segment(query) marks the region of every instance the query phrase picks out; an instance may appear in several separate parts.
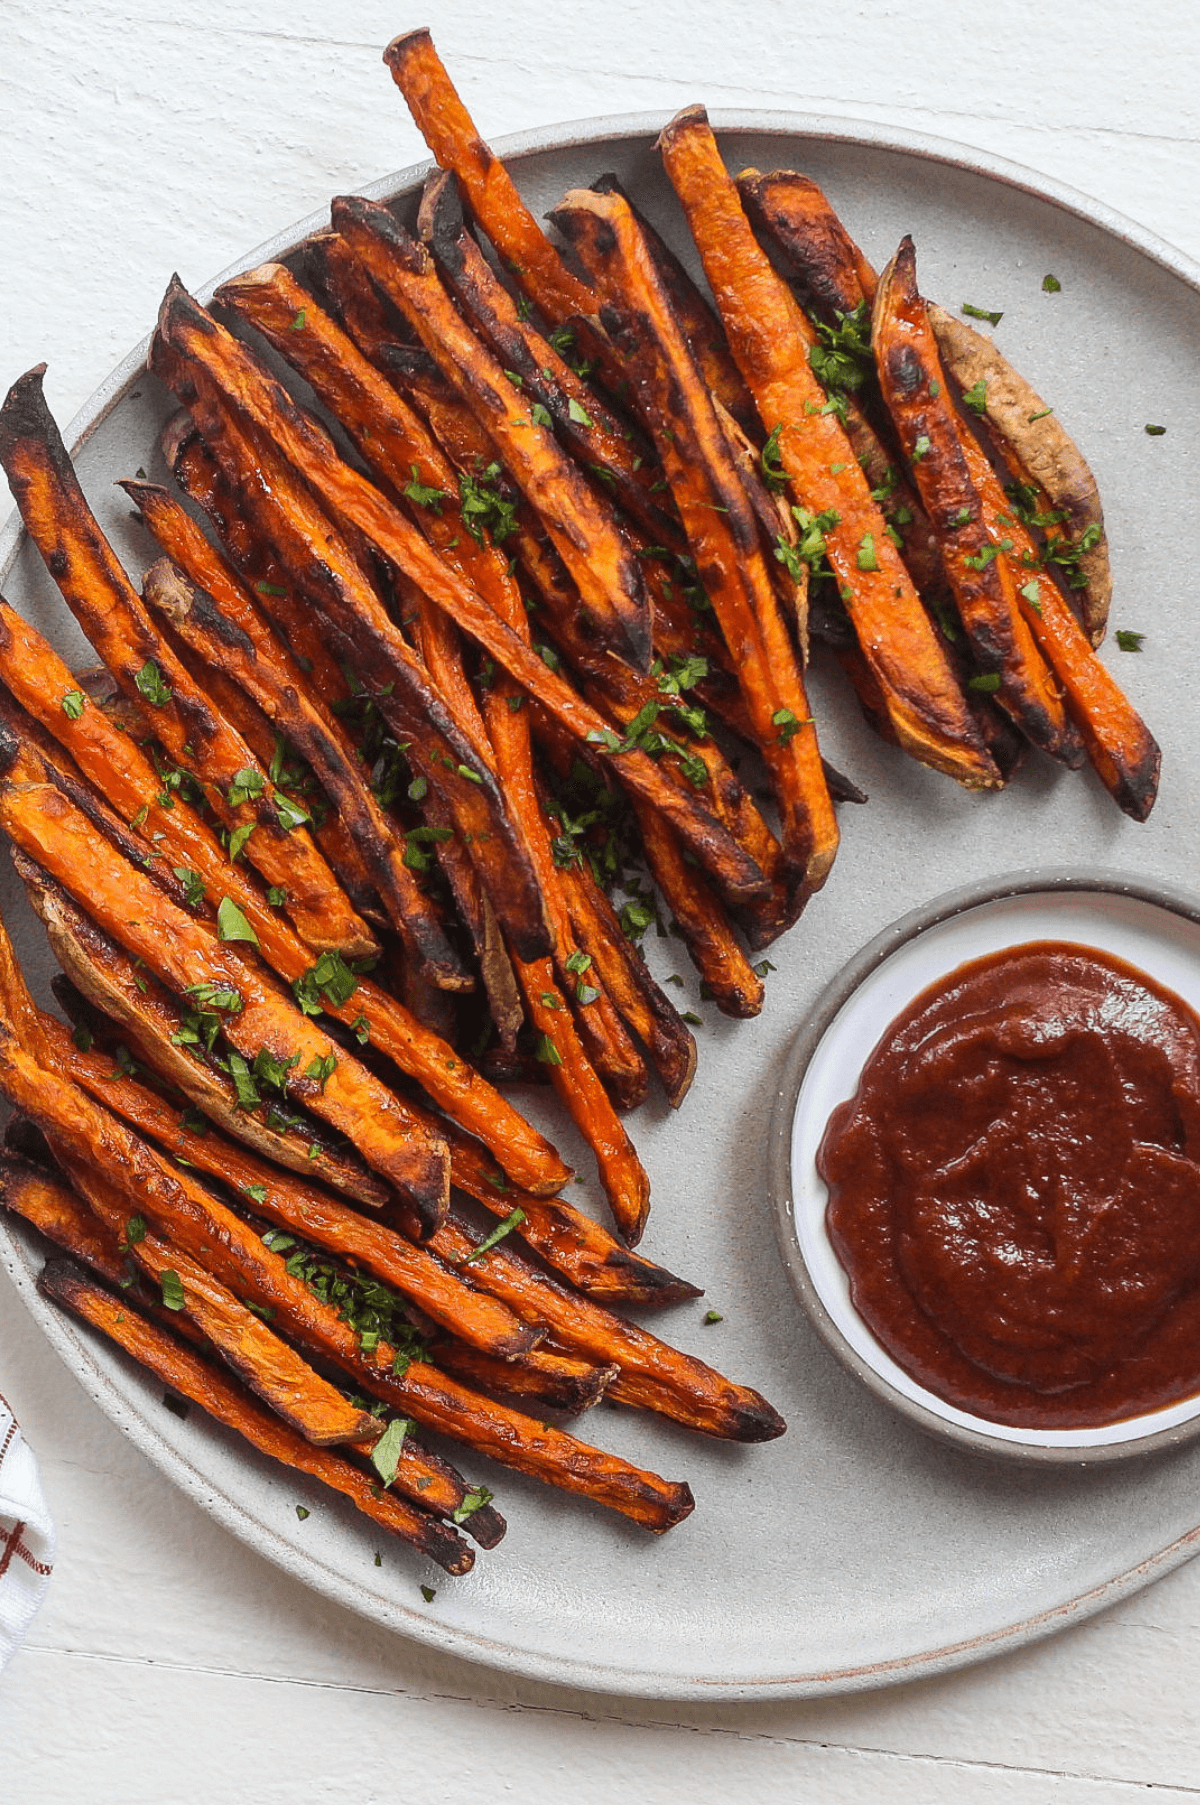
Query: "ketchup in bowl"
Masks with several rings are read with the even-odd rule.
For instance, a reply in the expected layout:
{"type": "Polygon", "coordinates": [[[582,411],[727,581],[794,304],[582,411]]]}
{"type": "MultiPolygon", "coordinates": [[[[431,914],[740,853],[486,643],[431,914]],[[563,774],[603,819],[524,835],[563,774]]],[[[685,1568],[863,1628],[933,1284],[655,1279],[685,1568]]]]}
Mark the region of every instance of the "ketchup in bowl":
{"type": "Polygon", "coordinates": [[[1039,941],[964,964],[921,995],[895,1022],[870,1056],[855,1096],[832,1113],[816,1162],[829,1191],[827,1226],[860,1316],[895,1360],[926,1388],[961,1409],[1006,1425],[1041,1429],[1097,1427],[1167,1405],[1200,1391],[1200,1019],[1178,998],[1114,956],[1077,945],[1039,941]]]}

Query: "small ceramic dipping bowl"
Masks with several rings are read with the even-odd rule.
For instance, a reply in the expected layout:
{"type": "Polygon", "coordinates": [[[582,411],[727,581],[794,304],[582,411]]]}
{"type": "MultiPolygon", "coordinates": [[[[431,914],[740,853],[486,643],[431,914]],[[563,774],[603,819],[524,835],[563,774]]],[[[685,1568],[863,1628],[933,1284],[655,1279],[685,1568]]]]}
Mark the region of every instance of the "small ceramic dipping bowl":
{"type": "Polygon", "coordinates": [[[1178,1445],[1200,1433],[1200,1393],[1161,1409],[1100,1427],[1046,1430],[1000,1425],[951,1405],[910,1377],[881,1346],[853,1306],[847,1276],[836,1255],[826,1228],[827,1188],[817,1172],[816,1156],[833,1109],[856,1093],[864,1064],[891,1024],[918,996],[964,963],[1031,942],[1058,941],[1089,947],[1115,956],[1175,994],[1200,1015],[1200,897],[1106,871],[1032,870],[995,878],[946,894],[894,923],[854,957],[825,992],[791,1049],[782,1077],[772,1134],[773,1189],[778,1235],[785,1265],[808,1317],[835,1356],[871,1390],[919,1428],[976,1452],[1038,1463],[1075,1464],[1113,1460],[1178,1445]]]}

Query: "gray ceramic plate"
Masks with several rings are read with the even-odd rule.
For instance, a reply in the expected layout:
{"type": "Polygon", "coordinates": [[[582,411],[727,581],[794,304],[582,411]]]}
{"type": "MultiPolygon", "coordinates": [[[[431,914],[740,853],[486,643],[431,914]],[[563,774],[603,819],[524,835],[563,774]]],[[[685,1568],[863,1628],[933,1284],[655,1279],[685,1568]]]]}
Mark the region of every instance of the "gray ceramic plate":
{"type": "MultiPolygon", "coordinates": [[[[1164,743],[1163,794],[1148,826],[1127,823],[1093,781],[1034,761],[1002,796],[973,798],[899,758],[864,731],[834,674],[817,673],[812,696],[828,754],[867,788],[870,806],[844,810],[845,842],[830,884],[778,950],[763,1017],[736,1025],[705,1009],[699,1077],[680,1116],[650,1105],[634,1124],[655,1188],[647,1251],[707,1286],[706,1302],[667,1313],[664,1332],[769,1395],[792,1425],[782,1441],[754,1450],[712,1445],[647,1419],[603,1408],[584,1425],[590,1437],[695,1488],[696,1515],[661,1542],[467,1458],[465,1470],[494,1486],[511,1532],[466,1581],[452,1582],[394,1550],[375,1568],[376,1532],[192,1417],[183,1424],[163,1409],[160,1390],[43,1305],[33,1289],[39,1256],[20,1232],[1,1229],[0,1250],[21,1294],[95,1400],[143,1450],[219,1520],[305,1583],[403,1633],[503,1670],[601,1691],[666,1698],[803,1696],[861,1688],[953,1667],[1044,1634],[1121,1596],[1188,1556],[1200,1535],[1200,1448],[1102,1469],[1025,1471],[988,1464],[918,1433],[841,1369],[798,1308],[775,1246],[768,1195],[770,1124],[790,1042],[846,958],[904,912],[957,885],[1033,864],[1116,867],[1184,885],[1192,879],[1200,770],[1188,537],[1200,451],[1200,302],[1196,270],[1078,196],[1046,191],[1027,173],[873,127],[779,115],[715,115],[732,165],[796,165],[823,183],[872,258],[882,263],[905,231],[914,233],[927,294],[1005,312],[997,338],[1082,442],[1106,500],[1116,571],[1115,623],[1147,634],[1141,657],[1107,653],[1164,743]],[[420,1581],[438,1585],[434,1603],[421,1602],[420,1581]],[[1059,277],[1061,293],[1041,292],[1047,271],[1059,277]]],[[[615,169],[678,240],[678,221],[651,145],[660,118],[642,117],[567,128],[502,146],[538,213],[570,186],[615,169]]],[[[168,405],[132,355],[75,424],[83,483],[132,570],[149,560],[112,480],[159,464],[154,440],[168,405]]],[[[45,574],[11,525],[0,550],[6,592],[74,656],[83,651],[45,574]]],[[[1,900],[31,975],[44,987],[49,959],[7,871],[1,900]]],[[[405,193],[420,172],[412,170],[375,186],[379,196],[405,193]]],[[[649,947],[664,972],[678,943],[649,947]]],[[[264,248],[277,254],[317,220],[264,248]]]]}

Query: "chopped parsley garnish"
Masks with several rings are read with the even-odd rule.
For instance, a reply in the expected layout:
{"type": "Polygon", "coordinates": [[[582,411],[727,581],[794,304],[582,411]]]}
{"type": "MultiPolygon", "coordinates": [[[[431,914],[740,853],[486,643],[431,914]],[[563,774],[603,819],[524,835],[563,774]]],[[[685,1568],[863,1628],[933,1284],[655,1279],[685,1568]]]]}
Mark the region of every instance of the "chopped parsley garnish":
{"type": "Polygon", "coordinates": [[[85,1053],[89,1052],[94,1044],[94,1036],[85,1023],[81,1022],[76,1024],[72,1032],[72,1040],[77,1049],[85,1053]]]}
{"type": "Polygon", "coordinates": [[[436,1595],[436,1588],[422,1583],[419,1588],[423,1598],[427,1603],[432,1602],[436,1595]]]}
{"type": "Polygon", "coordinates": [[[864,533],[857,550],[856,561],[859,570],[865,572],[878,572],[880,567],[876,555],[874,535],[870,533],[864,533]]]}
{"type": "Polygon", "coordinates": [[[477,477],[460,472],[459,483],[463,523],[477,543],[483,545],[485,529],[489,532],[493,542],[499,544],[516,529],[516,503],[504,497],[494,485],[501,472],[500,464],[492,462],[477,477]]]}
{"type": "Polygon", "coordinates": [[[1137,653],[1141,651],[1146,635],[1141,632],[1125,629],[1118,629],[1115,636],[1119,649],[1125,652],[1137,653]]]}
{"type": "Polygon", "coordinates": [[[78,689],[66,691],[61,700],[62,709],[67,718],[74,721],[79,719],[84,709],[86,698],[84,692],[78,689]]]}
{"type": "Polygon", "coordinates": [[[452,1514],[451,1521],[456,1525],[460,1525],[491,1501],[494,1495],[486,1486],[481,1485],[467,1490],[462,1501],[452,1514]]]}
{"type": "Polygon", "coordinates": [[[294,831],[298,828],[312,822],[313,818],[310,812],[277,790],[272,799],[279,824],[287,831],[294,831]]]}
{"type": "Polygon", "coordinates": [[[522,1224],[526,1219],[524,1210],[517,1206],[511,1213],[495,1226],[492,1230],[471,1252],[463,1257],[459,1264],[469,1264],[473,1263],[494,1247],[522,1224]]]}
{"type": "Polygon", "coordinates": [[[562,1057],[553,1041],[547,1034],[543,1033],[538,1038],[534,1056],[539,1062],[552,1066],[561,1066],[563,1062],[562,1057]]]}
{"type": "Polygon", "coordinates": [[[159,707],[165,706],[172,699],[172,690],[163,680],[156,661],[150,660],[135,675],[135,685],[144,698],[154,706],[159,707]]]}
{"type": "Polygon", "coordinates": [[[573,396],[568,401],[568,417],[572,422],[585,427],[593,427],[594,422],[586,410],[573,396]]]}
{"type": "Polygon", "coordinates": [[[261,1097],[250,1067],[243,1055],[235,1050],[231,1050],[228,1055],[227,1064],[229,1075],[234,1085],[236,1100],[239,1108],[247,1111],[256,1109],[261,1104],[261,1097]]]}
{"type": "Polygon", "coordinates": [[[403,494],[416,505],[428,508],[435,513],[441,515],[441,503],[449,497],[449,491],[422,483],[419,476],[418,467],[415,463],[411,465],[412,479],[403,489],[403,494]]]}
{"type": "Polygon", "coordinates": [[[1042,284],[1042,290],[1047,293],[1056,293],[1061,292],[1062,285],[1058,278],[1052,274],[1048,273],[1043,277],[1042,284]]]}
{"type": "Polygon", "coordinates": [[[541,402],[535,402],[531,408],[531,415],[535,424],[544,428],[551,428],[553,424],[553,418],[549,410],[541,402]]]}
{"type": "Polygon", "coordinates": [[[175,1312],[182,1311],[185,1306],[185,1297],[183,1285],[178,1273],[173,1269],[165,1269],[160,1276],[162,1304],[166,1308],[175,1312]]]}
{"type": "MultiPolygon", "coordinates": [[[[358,977],[336,951],[328,951],[321,954],[310,970],[292,982],[294,997],[304,1014],[313,1016],[321,1014],[323,1007],[322,996],[335,1009],[344,1006],[357,989],[358,977]]],[[[448,830],[418,830],[413,830],[408,839],[425,832],[446,834],[448,830]]]]}
{"type": "Polygon", "coordinates": [[[243,824],[232,830],[229,836],[228,851],[228,856],[231,863],[236,861],[243,851],[248,840],[255,831],[257,823],[252,822],[243,824]]]}
{"type": "Polygon", "coordinates": [[[205,897],[204,884],[198,873],[185,867],[173,868],[173,874],[184,887],[184,904],[190,909],[196,909],[203,904],[205,897]]]}
{"type": "Polygon", "coordinates": [[[128,1248],[144,1241],[147,1231],[147,1225],[145,1217],[140,1214],[136,1214],[127,1221],[125,1232],[125,1243],[128,1248]]]}
{"type": "Polygon", "coordinates": [[[783,427],[779,422],[774,428],[762,448],[760,455],[760,470],[767,488],[776,493],[781,492],[787,485],[787,474],[780,461],[779,442],[783,427]]]}
{"type": "Polygon", "coordinates": [[[261,1205],[267,1201],[267,1190],[265,1185],[260,1183],[251,1183],[241,1187],[243,1193],[253,1201],[261,1205]]]}
{"type": "Polygon", "coordinates": [[[245,802],[262,794],[265,787],[266,780],[262,773],[253,767],[244,767],[235,772],[227,793],[227,799],[231,807],[236,808],[245,802]]]}
{"type": "Polygon", "coordinates": [[[863,301],[849,313],[837,312],[835,326],[816,322],[820,342],[812,347],[809,354],[810,367],[827,393],[838,394],[857,391],[874,372],[874,362],[870,340],[870,309],[863,301]]]}
{"type": "Polygon", "coordinates": [[[812,724],[812,717],[806,717],[802,720],[798,719],[790,709],[781,708],[772,715],[772,723],[779,728],[778,743],[785,746],[791,741],[804,725],[812,724]]]}
{"type": "Polygon", "coordinates": [[[1042,612],[1040,585],[1035,577],[1020,587],[1019,592],[1040,617],[1042,612]]]}
{"type": "Polygon", "coordinates": [[[575,974],[581,974],[590,969],[592,962],[591,956],[581,950],[577,950],[568,957],[565,963],[565,969],[575,974]]]}
{"type": "Polygon", "coordinates": [[[709,1309],[705,1314],[703,1318],[704,1324],[709,1325],[722,1322],[724,1319],[723,1315],[714,1310],[709,1309]]]}
{"type": "Polygon", "coordinates": [[[229,896],[224,896],[219,903],[217,913],[217,929],[219,939],[223,942],[246,942],[257,948],[259,944],[257,935],[240,907],[229,896]]]}
{"type": "Polygon", "coordinates": [[[281,907],[287,904],[288,892],[284,886],[268,886],[267,895],[268,903],[273,907],[281,907]]]}
{"type": "Polygon", "coordinates": [[[1145,433],[1149,436],[1164,436],[1167,430],[1165,426],[1154,424],[1146,424],[1144,428],[1145,433]]]}
{"type": "Polygon", "coordinates": [[[986,412],[987,402],[987,381],[981,378],[973,387],[963,392],[962,398],[965,405],[975,413],[982,414],[986,412]]]}
{"type": "Polygon", "coordinates": [[[681,1013],[681,1020],[692,1026],[703,1025],[703,1019],[700,1015],[693,1011],[687,1011],[681,1013]]]}
{"type": "Polygon", "coordinates": [[[396,1417],[389,1422],[383,1434],[375,1444],[370,1453],[371,1464],[379,1475],[385,1486],[390,1486],[396,1478],[403,1445],[407,1435],[416,1427],[412,1419],[396,1417]]]}
{"type": "Polygon", "coordinates": [[[972,676],[967,680],[967,687],[975,691],[989,694],[997,692],[1001,685],[1001,677],[999,673],[979,673],[972,676]]]}
{"type": "Polygon", "coordinates": [[[929,453],[932,448],[931,440],[927,434],[921,434],[916,438],[911,456],[914,463],[922,461],[929,453]]]}
{"type": "Polygon", "coordinates": [[[997,325],[1003,317],[1003,311],[992,311],[980,308],[970,303],[964,302],[961,307],[962,313],[968,317],[985,321],[993,325],[997,325]]]}
{"type": "Polygon", "coordinates": [[[295,1507],[297,1518],[302,1521],[307,1519],[311,1514],[309,1509],[301,1505],[297,1504],[295,1507]]]}
{"type": "Polygon", "coordinates": [[[301,307],[296,314],[290,323],[289,330],[303,330],[306,324],[306,307],[301,307]]]}
{"type": "Polygon", "coordinates": [[[323,1095],[329,1079],[337,1068],[338,1061],[336,1055],[331,1053],[324,1056],[314,1056],[304,1071],[303,1078],[317,1082],[323,1095]]]}

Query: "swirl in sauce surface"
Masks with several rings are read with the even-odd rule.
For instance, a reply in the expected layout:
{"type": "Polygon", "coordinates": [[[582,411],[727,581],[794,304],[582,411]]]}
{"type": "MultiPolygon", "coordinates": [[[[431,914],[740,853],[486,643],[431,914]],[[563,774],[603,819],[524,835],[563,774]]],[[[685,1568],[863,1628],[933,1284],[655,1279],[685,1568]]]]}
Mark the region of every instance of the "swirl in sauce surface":
{"type": "Polygon", "coordinates": [[[999,1423],[1045,1429],[1102,1426],[1200,1392],[1200,1020],[1180,999],[1108,953],[1063,943],[1040,941],[966,963],[922,995],[894,1022],[865,1065],[857,1094],[832,1114],[816,1160],[830,1193],[826,1221],[860,1315],[899,1364],[928,1389],[956,1406],[999,1423]]]}

